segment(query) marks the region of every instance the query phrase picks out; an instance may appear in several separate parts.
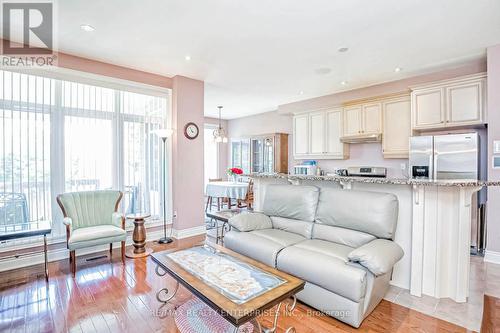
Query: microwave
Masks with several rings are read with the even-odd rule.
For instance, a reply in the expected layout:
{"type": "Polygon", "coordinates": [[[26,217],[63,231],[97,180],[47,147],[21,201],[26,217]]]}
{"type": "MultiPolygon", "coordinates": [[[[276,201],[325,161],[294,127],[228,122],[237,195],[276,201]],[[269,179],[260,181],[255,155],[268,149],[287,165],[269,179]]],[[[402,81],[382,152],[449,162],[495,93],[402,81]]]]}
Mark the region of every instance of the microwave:
{"type": "Polygon", "coordinates": [[[298,166],[294,166],[294,175],[307,175],[307,176],[311,175],[315,175],[316,173],[317,166],[315,165],[296,165],[298,166]]]}

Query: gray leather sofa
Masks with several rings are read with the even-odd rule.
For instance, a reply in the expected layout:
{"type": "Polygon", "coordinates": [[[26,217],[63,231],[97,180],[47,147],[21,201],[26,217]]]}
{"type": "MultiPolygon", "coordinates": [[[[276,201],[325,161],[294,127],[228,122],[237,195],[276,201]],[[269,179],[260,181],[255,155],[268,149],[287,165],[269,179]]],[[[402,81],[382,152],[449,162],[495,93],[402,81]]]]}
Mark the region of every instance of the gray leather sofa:
{"type": "Polygon", "coordinates": [[[266,190],[262,213],[241,214],[229,219],[232,230],[225,235],[224,245],[230,249],[300,278],[306,281],[305,289],[297,295],[298,299],[311,306],[354,327],[358,327],[366,316],[371,312],[382,299],[387,291],[393,266],[403,257],[403,251],[393,240],[397,222],[398,210],[398,199],[393,194],[324,188],[320,189],[314,186],[278,185],[269,185],[266,190]]]}

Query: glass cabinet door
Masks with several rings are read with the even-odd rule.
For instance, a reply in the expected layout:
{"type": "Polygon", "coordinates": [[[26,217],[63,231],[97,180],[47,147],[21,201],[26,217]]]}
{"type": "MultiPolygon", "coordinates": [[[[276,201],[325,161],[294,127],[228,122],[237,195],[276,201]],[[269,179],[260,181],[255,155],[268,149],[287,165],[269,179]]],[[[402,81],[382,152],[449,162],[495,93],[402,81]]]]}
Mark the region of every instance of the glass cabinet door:
{"type": "Polygon", "coordinates": [[[240,168],[242,167],[241,158],[241,141],[237,140],[233,141],[231,141],[231,167],[236,167],[240,168]]]}
{"type": "Polygon", "coordinates": [[[265,138],[263,142],[264,142],[263,149],[263,172],[268,173],[273,173],[274,171],[274,142],[273,138],[265,138]]]}
{"type": "Polygon", "coordinates": [[[248,139],[243,139],[241,142],[241,167],[244,173],[247,174],[251,172],[250,169],[250,140],[248,139]]]}
{"type": "Polygon", "coordinates": [[[253,172],[263,172],[263,140],[261,139],[252,139],[251,142],[251,155],[252,153],[251,160],[252,165],[251,170],[253,172]]]}

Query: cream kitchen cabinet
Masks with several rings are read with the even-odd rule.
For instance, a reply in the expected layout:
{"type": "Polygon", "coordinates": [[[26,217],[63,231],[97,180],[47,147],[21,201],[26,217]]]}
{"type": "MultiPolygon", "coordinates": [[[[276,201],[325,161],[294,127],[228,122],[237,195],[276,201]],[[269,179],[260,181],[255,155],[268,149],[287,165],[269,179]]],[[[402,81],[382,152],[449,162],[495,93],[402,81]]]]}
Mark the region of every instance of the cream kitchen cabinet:
{"type": "Polygon", "coordinates": [[[294,116],[293,121],[293,147],[294,157],[298,159],[303,157],[307,157],[309,153],[309,114],[302,114],[294,116]]]}
{"type": "Polygon", "coordinates": [[[383,126],[382,145],[384,158],[408,158],[409,152],[409,138],[412,132],[411,127],[411,105],[410,96],[408,95],[383,101],[382,105],[383,115],[383,126]]]}
{"type": "Polygon", "coordinates": [[[342,134],[342,109],[329,109],[300,114],[294,116],[294,125],[293,129],[294,145],[294,158],[299,159],[343,159],[348,158],[348,145],[340,142],[340,138],[342,134]]]}
{"type": "Polygon", "coordinates": [[[382,123],[381,125],[382,116],[381,103],[377,102],[369,103],[350,106],[345,107],[343,111],[343,137],[376,134],[380,134],[382,130],[382,123]]]}
{"type": "Polygon", "coordinates": [[[425,86],[413,87],[411,95],[411,118],[412,128],[416,130],[436,129],[450,127],[455,127],[481,125],[486,123],[486,110],[485,105],[486,95],[486,74],[480,74],[460,78],[433,83],[425,86]]]}

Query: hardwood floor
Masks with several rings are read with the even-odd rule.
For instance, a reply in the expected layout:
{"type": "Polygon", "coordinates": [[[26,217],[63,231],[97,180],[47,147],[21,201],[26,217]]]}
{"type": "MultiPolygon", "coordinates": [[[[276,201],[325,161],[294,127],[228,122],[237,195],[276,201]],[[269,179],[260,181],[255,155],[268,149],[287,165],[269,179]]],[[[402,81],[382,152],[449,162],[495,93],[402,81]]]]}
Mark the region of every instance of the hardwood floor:
{"type": "MultiPolygon", "coordinates": [[[[49,267],[51,277],[48,284],[44,282],[42,265],[0,273],[0,332],[174,332],[178,332],[171,314],[172,307],[168,306],[161,308],[155,297],[156,291],[163,287],[174,285],[174,280],[168,276],[160,277],[155,274],[155,265],[150,258],[127,259],[126,264],[122,265],[119,251],[114,250],[112,263],[106,258],[86,262],[86,258],[97,257],[98,254],[77,257],[77,271],[75,279],[71,277],[69,264],[67,260],[51,263],[49,267]]],[[[312,308],[300,303],[292,315],[280,318],[278,332],[284,332],[285,327],[294,326],[298,333],[356,332],[468,332],[466,329],[384,300],[363,323],[362,327],[357,330],[327,316],[315,314],[311,315],[312,308]]],[[[201,242],[202,237],[194,237],[167,245],[152,245],[156,251],[174,247],[180,244],[201,242]]],[[[174,300],[178,305],[193,296],[182,287],[174,300]]],[[[265,326],[270,326],[272,317],[268,316],[259,319],[265,326]]]]}

